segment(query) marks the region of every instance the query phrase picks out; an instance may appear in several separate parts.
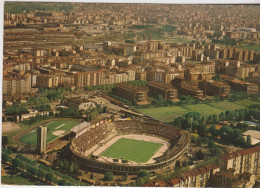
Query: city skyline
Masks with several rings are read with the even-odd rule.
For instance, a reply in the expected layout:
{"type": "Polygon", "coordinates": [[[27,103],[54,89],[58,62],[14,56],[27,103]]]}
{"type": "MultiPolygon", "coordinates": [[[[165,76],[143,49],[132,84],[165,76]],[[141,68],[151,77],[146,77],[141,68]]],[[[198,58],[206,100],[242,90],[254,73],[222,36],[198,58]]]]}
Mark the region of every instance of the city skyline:
{"type": "Polygon", "coordinates": [[[165,187],[242,187],[253,188],[260,186],[260,96],[259,92],[260,78],[260,6],[247,4],[233,5],[196,4],[132,3],[44,2],[6,2],[4,3],[3,36],[2,143],[1,184],[24,185],[102,186],[165,187]]]}

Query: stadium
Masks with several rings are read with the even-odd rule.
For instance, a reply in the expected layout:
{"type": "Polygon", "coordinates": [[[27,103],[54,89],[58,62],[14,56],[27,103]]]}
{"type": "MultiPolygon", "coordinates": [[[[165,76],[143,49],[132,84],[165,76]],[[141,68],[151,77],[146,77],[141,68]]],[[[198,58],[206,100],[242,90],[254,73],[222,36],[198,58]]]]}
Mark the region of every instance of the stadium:
{"type": "Polygon", "coordinates": [[[103,120],[94,124],[90,124],[86,122],[81,123],[72,129],[75,138],[71,142],[70,149],[72,153],[72,158],[83,167],[100,171],[111,171],[117,173],[127,172],[133,174],[137,173],[141,170],[146,170],[151,172],[165,169],[174,164],[176,160],[180,158],[183,153],[188,146],[190,141],[190,134],[186,131],[180,129],[151,119],[137,119],[133,120],[120,120],[111,122],[110,120],[103,120]]]}

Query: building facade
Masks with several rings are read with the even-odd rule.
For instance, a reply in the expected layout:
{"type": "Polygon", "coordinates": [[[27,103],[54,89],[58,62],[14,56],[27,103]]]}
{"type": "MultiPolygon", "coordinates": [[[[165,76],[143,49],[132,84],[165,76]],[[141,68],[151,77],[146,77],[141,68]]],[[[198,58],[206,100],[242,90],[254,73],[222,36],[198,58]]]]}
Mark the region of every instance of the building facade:
{"type": "Polygon", "coordinates": [[[46,152],[47,144],[47,127],[45,126],[39,126],[37,129],[37,149],[38,153],[44,153],[46,152]]]}

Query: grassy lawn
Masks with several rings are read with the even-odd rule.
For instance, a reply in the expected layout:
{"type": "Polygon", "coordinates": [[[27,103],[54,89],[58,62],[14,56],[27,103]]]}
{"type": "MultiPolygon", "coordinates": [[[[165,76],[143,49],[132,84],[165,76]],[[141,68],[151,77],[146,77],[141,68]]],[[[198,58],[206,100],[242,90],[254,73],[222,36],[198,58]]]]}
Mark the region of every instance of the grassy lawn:
{"type": "Polygon", "coordinates": [[[220,109],[222,109],[226,111],[227,110],[233,111],[237,109],[242,109],[246,107],[244,106],[242,106],[231,102],[225,101],[221,101],[223,102],[210,103],[210,105],[220,109]]]}
{"type": "Polygon", "coordinates": [[[198,104],[194,105],[187,105],[183,107],[186,108],[191,111],[193,112],[197,112],[204,115],[219,114],[222,112],[226,111],[224,110],[222,110],[218,108],[216,108],[206,104],[198,104]]]}
{"type": "Polygon", "coordinates": [[[250,100],[251,99],[242,99],[244,100],[239,100],[234,102],[234,103],[242,106],[249,107],[251,105],[255,104],[259,104],[259,102],[250,100]]]}
{"type": "Polygon", "coordinates": [[[148,142],[140,140],[136,140],[124,138],[121,138],[107,149],[103,152],[102,151],[101,156],[109,157],[114,158],[120,159],[121,158],[127,160],[139,162],[147,162],[162,145],[163,144],[158,143],[148,142]]]}
{"type": "MultiPolygon", "coordinates": [[[[66,131],[72,128],[78,124],[77,122],[63,120],[61,121],[55,121],[55,120],[51,122],[47,124],[46,123],[47,129],[47,142],[49,142],[58,137],[58,136],[53,135],[52,132],[59,130],[64,130],[66,131]]],[[[33,145],[37,146],[37,133],[35,128],[34,130],[27,134],[22,136],[20,139],[20,141],[26,144],[29,142],[33,145]]]]}
{"type": "Polygon", "coordinates": [[[169,42],[182,43],[187,43],[192,41],[192,39],[180,38],[169,38],[169,40],[168,38],[169,42]]]}
{"type": "Polygon", "coordinates": [[[29,181],[29,180],[24,178],[20,176],[1,176],[1,183],[8,184],[23,185],[34,185],[34,183],[29,181]]]}
{"type": "Polygon", "coordinates": [[[139,109],[136,109],[137,111],[146,115],[154,118],[157,119],[168,122],[172,121],[177,117],[185,114],[189,112],[190,111],[179,106],[170,106],[168,107],[155,107],[139,109]]]}
{"type": "Polygon", "coordinates": [[[242,46],[237,46],[237,48],[242,49],[254,50],[256,52],[260,52],[260,45],[240,45],[242,46]]]}
{"type": "Polygon", "coordinates": [[[139,108],[135,109],[139,112],[153,118],[158,119],[165,122],[172,122],[177,117],[188,113],[189,112],[197,112],[203,115],[206,115],[219,114],[228,110],[233,111],[237,109],[242,109],[247,107],[253,104],[259,104],[259,102],[253,101],[249,99],[243,99],[245,100],[240,100],[233,102],[225,101],[215,102],[207,104],[199,104],[180,106],[175,106],[157,107],[143,108],[139,108]]]}

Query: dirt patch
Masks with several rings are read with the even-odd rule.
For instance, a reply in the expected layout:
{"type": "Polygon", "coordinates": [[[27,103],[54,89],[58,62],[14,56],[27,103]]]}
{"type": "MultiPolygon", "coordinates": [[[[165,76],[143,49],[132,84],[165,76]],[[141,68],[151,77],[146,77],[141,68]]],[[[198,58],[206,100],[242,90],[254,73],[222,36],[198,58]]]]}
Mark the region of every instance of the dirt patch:
{"type": "Polygon", "coordinates": [[[58,136],[66,132],[64,131],[66,130],[58,130],[51,133],[55,136],[58,136]]]}
{"type": "Polygon", "coordinates": [[[2,132],[5,133],[12,132],[13,131],[20,130],[21,129],[19,125],[13,122],[2,122],[2,132]]]}

